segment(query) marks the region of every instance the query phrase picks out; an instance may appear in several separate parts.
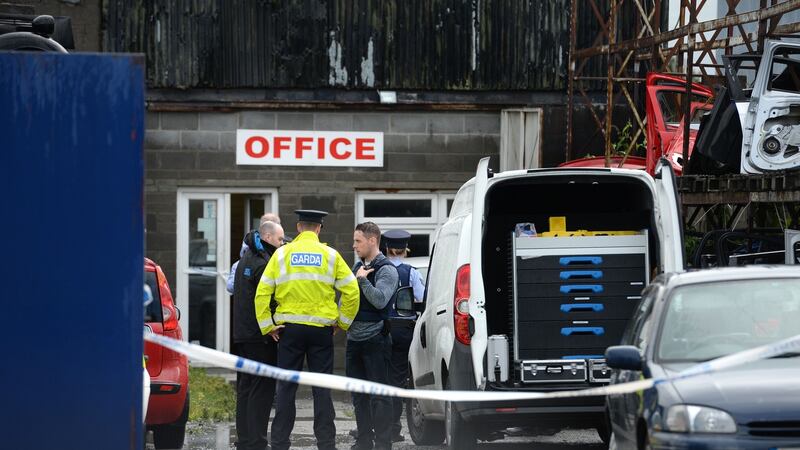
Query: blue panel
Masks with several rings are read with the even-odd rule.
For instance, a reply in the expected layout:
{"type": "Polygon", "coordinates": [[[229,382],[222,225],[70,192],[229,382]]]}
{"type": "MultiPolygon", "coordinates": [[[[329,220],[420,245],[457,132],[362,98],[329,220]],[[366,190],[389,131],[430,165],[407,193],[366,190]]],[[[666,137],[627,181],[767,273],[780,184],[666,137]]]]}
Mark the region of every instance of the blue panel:
{"type": "Polygon", "coordinates": [[[0,447],[18,449],[115,449],[142,448],[141,404],[142,400],[143,172],[144,67],[142,57],[126,55],[0,53],[0,189],[3,209],[0,232],[3,237],[3,324],[0,332],[3,348],[0,382],[3,387],[0,421],[3,430],[0,447]]]}

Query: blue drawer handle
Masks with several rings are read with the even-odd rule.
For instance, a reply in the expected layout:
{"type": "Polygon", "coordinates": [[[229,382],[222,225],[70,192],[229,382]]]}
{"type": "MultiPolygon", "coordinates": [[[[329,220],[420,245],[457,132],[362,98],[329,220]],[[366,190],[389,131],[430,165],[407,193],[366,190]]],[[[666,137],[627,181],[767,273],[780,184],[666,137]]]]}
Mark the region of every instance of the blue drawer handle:
{"type": "Polygon", "coordinates": [[[587,292],[600,293],[604,290],[602,285],[564,285],[560,286],[560,293],[568,294],[574,292],[587,292]]]}
{"type": "Polygon", "coordinates": [[[563,356],[562,359],[567,360],[574,360],[593,359],[599,359],[604,358],[604,355],[569,355],[567,356],[563,356]]]}
{"type": "Polygon", "coordinates": [[[603,277],[603,272],[598,270],[593,271],[591,270],[578,270],[574,271],[560,271],[560,277],[562,280],[577,279],[585,278],[600,279],[603,277]]]}
{"type": "Polygon", "coordinates": [[[580,335],[591,334],[597,336],[604,335],[604,327],[566,327],[561,329],[561,334],[565,336],[577,335],[582,334],[580,335]]]}
{"type": "Polygon", "coordinates": [[[583,264],[588,264],[597,265],[602,264],[603,258],[599,256],[575,256],[571,257],[561,257],[559,260],[560,265],[583,264]]]}
{"type": "Polygon", "coordinates": [[[585,304],[561,304],[560,308],[562,312],[568,313],[572,311],[589,311],[600,312],[604,310],[604,305],[597,303],[587,303],[585,304]]]}

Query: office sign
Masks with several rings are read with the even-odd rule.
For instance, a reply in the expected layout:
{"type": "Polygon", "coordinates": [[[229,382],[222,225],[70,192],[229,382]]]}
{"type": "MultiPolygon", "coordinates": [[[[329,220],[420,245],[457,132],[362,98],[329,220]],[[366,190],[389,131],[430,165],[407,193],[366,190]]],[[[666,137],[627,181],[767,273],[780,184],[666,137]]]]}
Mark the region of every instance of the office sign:
{"type": "Polygon", "coordinates": [[[383,133],[379,132],[300,131],[292,130],[258,130],[238,129],[237,134],[237,145],[236,149],[238,165],[308,166],[367,167],[383,167],[383,133]]]}

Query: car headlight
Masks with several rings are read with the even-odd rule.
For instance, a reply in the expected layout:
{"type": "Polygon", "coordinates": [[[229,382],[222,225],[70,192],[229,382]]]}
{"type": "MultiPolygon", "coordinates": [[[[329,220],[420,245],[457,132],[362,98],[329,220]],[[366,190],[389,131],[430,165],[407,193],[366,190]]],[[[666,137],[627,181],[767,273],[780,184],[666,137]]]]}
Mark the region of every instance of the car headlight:
{"type": "Polygon", "coordinates": [[[667,431],[684,433],[735,433],[737,429],[735,422],[731,415],[724,411],[712,408],[690,405],[674,405],[668,409],[665,422],[665,428],[667,431]]]}

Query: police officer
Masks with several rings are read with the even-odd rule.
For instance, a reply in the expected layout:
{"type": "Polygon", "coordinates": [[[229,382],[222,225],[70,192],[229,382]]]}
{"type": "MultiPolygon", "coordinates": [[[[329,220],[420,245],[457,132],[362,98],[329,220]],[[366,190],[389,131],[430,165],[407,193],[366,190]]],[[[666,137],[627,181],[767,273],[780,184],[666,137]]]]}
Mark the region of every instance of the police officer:
{"type": "MultiPolygon", "coordinates": [[[[401,316],[396,310],[393,297],[390,312],[392,346],[390,368],[390,384],[402,388],[406,387],[406,380],[408,376],[408,355],[417,315],[409,316],[401,316]]],[[[402,261],[408,254],[408,244],[411,234],[403,230],[389,230],[383,234],[386,250],[386,255],[391,263],[397,268],[400,287],[412,286],[415,302],[421,302],[424,294],[424,287],[421,275],[417,269],[402,261]]],[[[404,440],[401,430],[400,418],[402,413],[403,399],[393,398],[392,437],[393,442],[399,442],[404,440]]]]}
{"type": "MultiPolygon", "coordinates": [[[[321,243],[318,238],[326,212],[311,210],[296,210],[299,220],[297,226],[298,235],[291,243],[279,248],[271,258],[261,278],[255,297],[256,316],[262,335],[268,335],[279,342],[277,364],[280,368],[301,371],[306,358],[310,372],[329,373],[333,372],[333,334],[336,327],[347,330],[355,318],[359,303],[359,290],[356,278],[340,254],[335,250],[321,243]],[[269,308],[273,295],[276,306],[274,314],[269,308]],[[341,292],[340,305],[336,302],[335,289],[341,292]]],[[[276,413],[272,423],[271,444],[273,450],[287,450],[290,446],[290,437],[294,424],[297,383],[278,381],[277,388],[276,413]]],[[[334,408],[329,390],[314,387],[313,391],[314,405],[314,431],[318,448],[322,450],[335,449],[334,408]]]]}
{"type": "MultiPolygon", "coordinates": [[[[238,264],[235,274],[235,288],[233,298],[233,336],[237,355],[271,365],[275,365],[277,356],[277,345],[272,339],[263,337],[255,315],[254,299],[259,282],[269,260],[276,250],[283,244],[284,232],[280,225],[271,221],[261,222],[259,229],[249,232],[244,239],[246,249],[238,264]]],[[[265,450],[268,444],[267,437],[267,425],[275,391],[275,379],[237,372],[237,393],[236,416],[237,450],[265,450]]]]}

